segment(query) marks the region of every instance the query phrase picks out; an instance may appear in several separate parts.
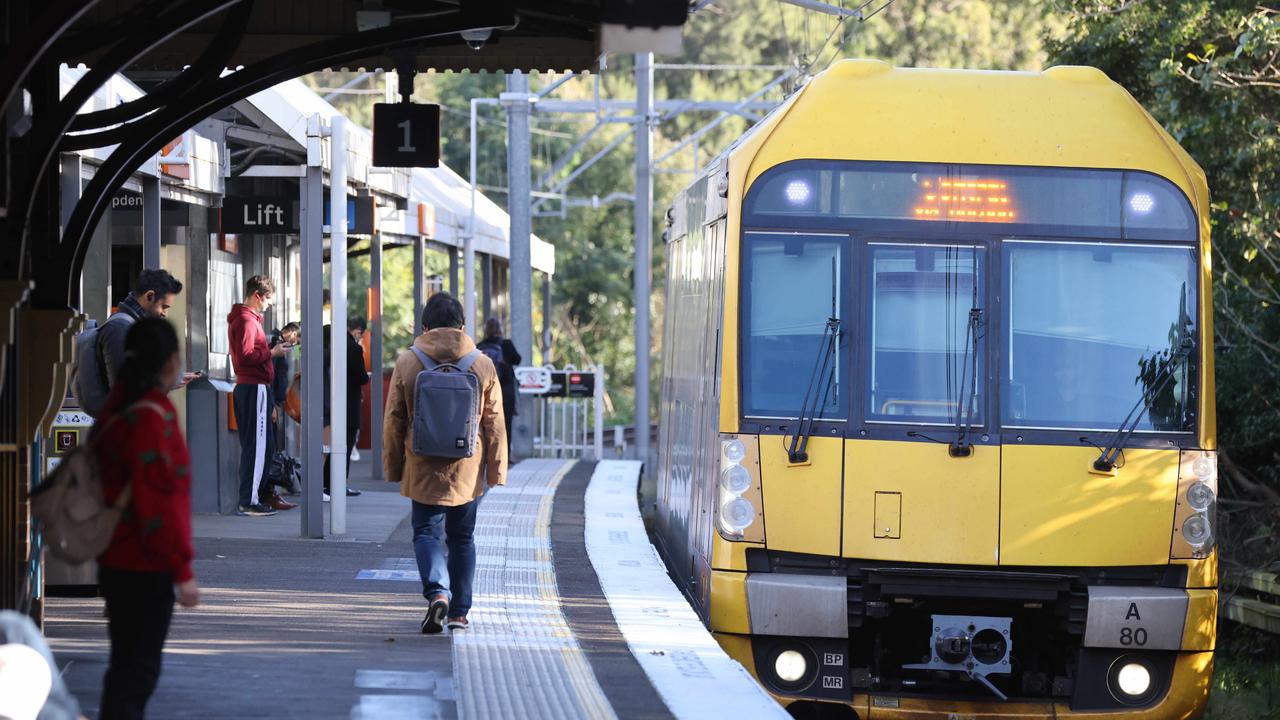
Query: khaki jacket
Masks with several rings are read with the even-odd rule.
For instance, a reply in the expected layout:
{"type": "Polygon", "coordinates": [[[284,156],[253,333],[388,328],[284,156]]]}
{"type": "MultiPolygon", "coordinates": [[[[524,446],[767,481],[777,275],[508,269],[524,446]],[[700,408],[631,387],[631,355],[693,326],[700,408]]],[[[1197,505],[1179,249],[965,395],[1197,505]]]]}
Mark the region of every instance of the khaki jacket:
{"type": "MultiPolygon", "coordinates": [[[[481,391],[480,440],[477,453],[469,458],[454,460],[421,456],[412,453],[412,423],[416,376],[423,368],[415,353],[407,350],[400,354],[392,375],[384,418],[384,439],[383,462],[386,481],[401,483],[401,494],[425,505],[460,506],[483,495],[486,486],[505,485],[508,460],[501,387],[492,361],[482,354],[468,370],[479,379],[481,391]]],[[[462,329],[436,328],[415,338],[415,346],[440,364],[454,362],[476,348],[475,344],[462,329]]]]}

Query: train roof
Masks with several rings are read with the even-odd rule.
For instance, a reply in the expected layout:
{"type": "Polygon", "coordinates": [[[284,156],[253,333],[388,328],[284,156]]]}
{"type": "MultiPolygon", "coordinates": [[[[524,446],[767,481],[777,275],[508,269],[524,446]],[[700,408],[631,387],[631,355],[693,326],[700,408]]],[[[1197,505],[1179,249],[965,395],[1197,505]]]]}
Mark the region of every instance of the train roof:
{"type": "Polygon", "coordinates": [[[1203,170],[1127,92],[1095,67],[1062,66],[1036,72],[896,68],[879,60],[843,60],[820,74],[726,151],[732,164],[747,162],[746,185],[771,167],[790,160],[809,158],[1141,170],[1163,176],[1181,188],[1204,218],[1207,214],[1207,188],[1203,170]]]}

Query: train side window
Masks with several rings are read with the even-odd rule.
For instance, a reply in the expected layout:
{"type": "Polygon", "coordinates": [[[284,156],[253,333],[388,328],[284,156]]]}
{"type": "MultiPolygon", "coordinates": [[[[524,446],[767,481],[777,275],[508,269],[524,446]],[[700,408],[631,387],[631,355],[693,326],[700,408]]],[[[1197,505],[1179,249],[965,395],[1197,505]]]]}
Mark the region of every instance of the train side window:
{"type": "Polygon", "coordinates": [[[982,328],[977,328],[977,353],[974,352],[974,329],[969,327],[970,310],[976,305],[981,309],[984,298],[984,252],[971,246],[870,244],[869,331],[867,413],[870,421],[921,424],[955,424],[957,410],[968,400],[971,409],[964,419],[976,425],[983,424],[982,409],[986,395],[984,362],[985,346],[982,328]]]}
{"type": "MultiPolygon", "coordinates": [[[[1008,240],[1004,243],[1007,301],[1003,424],[1014,427],[1115,430],[1138,400],[1160,386],[1171,357],[1186,335],[1196,336],[1196,256],[1192,248],[1110,244],[1008,240]]],[[[1150,398],[1137,431],[1186,431],[1194,429],[1194,360],[1176,367],[1173,378],[1150,398]]]]}
{"type": "MultiPolygon", "coordinates": [[[[826,321],[831,315],[834,300],[836,317],[842,319],[848,279],[848,236],[807,233],[749,232],[744,235],[742,301],[743,410],[747,417],[788,419],[798,417],[823,340],[826,321]]],[[[850,328],[843,324],[827,376],[820,379],[818,420],[846,420],[850,328]]]]}

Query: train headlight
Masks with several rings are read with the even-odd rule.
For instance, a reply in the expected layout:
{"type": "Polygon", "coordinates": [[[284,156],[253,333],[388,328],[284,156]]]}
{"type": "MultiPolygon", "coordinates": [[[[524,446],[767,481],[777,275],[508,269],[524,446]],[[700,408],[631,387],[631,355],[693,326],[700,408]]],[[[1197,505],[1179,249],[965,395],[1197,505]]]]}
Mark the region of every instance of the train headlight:
{"type": "Polygon", "coordinates": [[[794,650],[786,650],[779,654],[775,661],[774,671],[778,678],[784,682],[789,683],[799,682],[808,672],[808,662],[803,654],[794,650]]]}
{"type": "Polygon", "coordinates": [[[737,438],[733,438],[722,443],[724,456],[729,463],[738,464],[742,462],[746,455],[746,449],[744,444],[737,438]]]}
{"type": "Polygon", "coordinates": [[[1198,512],[1202,512],[1208,509],[1215,499],[1214,491],[1204,481],[1197,481],[1190,486],[1186,493],[1186,499],[1189,506],[1198,512]]]}
{"type": "Polygon", "coordinates": [[[1122,693],[1131,697],[1139,697],[1145,694],[1151,687],[1151,674],[1145,666],[1137,663],[1128,663],[1123,666],[1118,673],[1116,683],[1118,688],[1122,693]]]}
{"type": "Polygon", "coordinates": [[[720,480],[722,488],[735,496],[739,496],[750,488],[752,480],[750,474],[745,468],[740,465],[732,465],[722,471],[720,480]]]}
{"type": "Polygon", "coordinates": [[[1149,215],[1155,208],[1156,203],[1154,198],[1150,193],[1144,192],[1137,192],[1130,196],[1129,201],[1129,208],[1136,214],[1142,216],[1149,215]]]}
{"type": "Polygon", "coordinates": [[[1196,514],[1186,519],[1182,526],[1182,534],[1187,543],[1194,548],[1200,548],[1207,544],[1212,536],[1212,529],[1208,518],[1202,514],[1196,514]]]}
{"type": "Polygon", "coordinates": [[[758,437],[750,435],[725,434],[720,436],[719,473],[715,476],[717,498],[714,502],[715,514],[714,524],[721,537],[732,542],[764,542],[763,501],[761,484],[758,437]]]}
{"type": "Polygon", "coordinates": [[[1153,668],[1144,659],[1129,655],[1123,655],[1113,661],[1107,675],[1107,685],[1113,697],[1122,704],[1132,706],[1140,706],[1150,704],[1159,692],[1161,678],[1153,668]]]}
{"type": "Polygon", "coordinates": [[[741,497],[736,497],[723,504],[721,508],[721,519],[726,529],[734,533],[740,533],[754,522],[756,514],[754,506],[747,500],[741,497]]]}
{"type": "Polygon", "coordinates": [[[1212,477],[1216,476],[1216,466],[1213,460],[1207,455],[1202,455],[1193,462],[1192,469],[1195,476],[1202,481],[1204,481],[1212,477]]]}
{"type": "Polygon", "coordinates": [[[1218,483],[1217,455],[1215,451],[1194,449],[1181,451],[1178,483],[1170,558],[1206,559],[1213,553],[1216,542],[1215,536],[1218,483]]]}

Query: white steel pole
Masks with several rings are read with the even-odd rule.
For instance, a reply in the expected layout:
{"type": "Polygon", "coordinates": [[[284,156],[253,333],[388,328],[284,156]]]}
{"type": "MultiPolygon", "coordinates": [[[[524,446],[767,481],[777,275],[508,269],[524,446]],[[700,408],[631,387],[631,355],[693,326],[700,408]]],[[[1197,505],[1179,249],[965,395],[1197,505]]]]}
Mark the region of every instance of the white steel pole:
{"type": "Polygon", "coordinates": [[[347,145],[345,133],[346,118],[339,115],[331,118],[331,149],[330,218],[331,302],[330,449],[330,530],[333,535],[346,534],[346,458],[349,451],[346,444],[347,313],[347,145]]]}
{"type": "Polygon", "coordinates": [[[368,326],[370,334],[370,368],[372,372],[370,427],[366,429],[371,440],[370,446],[371,460],[371,480],[380,481],[384,478],[382,468],[384,395],[383,386],[383,328],[382,309],[383,305],[382,282],[383,246],[381,233],[374,233],[371,251],[372,294],[369,309],[368,326]]]}
{"type": "Polygon", "coordinates": [[[321,539],[324,535],[323,508],[321,493],[323,460],[322,443],[322,414],[313,410],[323,406],[323,322],[322,299],[324,275],[323,260],[323,181],[322,120],[317,113],[309,118],[308,125],[306,174],[303,179],[301,191],[302,326],[304,342],[301,355],[303,402],[301,457],[306,475],[302,505],[302,536],[321,539]]]}
{"type": "Polygon", "coordinates": [[[649,375],[651,350],[650,343],[651,244],[653,187],[650,160],[652,132],[650,121],[653,110],[652,90],[653,80],[653,53],[637,53],[635,57],[635,77],[637,89],[635,139],[635,202],[634,206],[635,242],[634,290],[636,367],[635,376],[635,415],[637,460],[648,463],[650,424],[649,375]]]}
{"type": "Polygon", "coordinates": [[[470,103],[470,162],[469,171],[470,193],[470,212],[464,242],[464,275],[462,284],[465,324],[467,335],[474,337],[476,328],[475,307],[476,301],[474,284],[475,259],[474,242],[476,222],[477,191],[477,121],[478,99],[473,98],[470,103]]]}
{"type": "Polygon", "coordinates": [[[603,397],[604,391],[604,364],[599,364],[592,368],[595,377],[594,398],[594,439],[595,459],[603,462],[603,431],[604,409],[603,397]]]}
{"type": "MultiPolygon", "coordinates": [[[[531,233],[531,148],[530,127],[531,99],[528,76],[518,71],[507,76],[507,93],[502,94],[508,117],[508,198],[510,255],[509,284],[510,337],[522,357],[533,359],[531,233]]],[[[531,409],[527,396],[522,395],[517,398],[518,413],[512,425],[514,436],[511,443],[513,459],[529,458],[532,453],[532,435],[528,419],[531,409]]]]}

